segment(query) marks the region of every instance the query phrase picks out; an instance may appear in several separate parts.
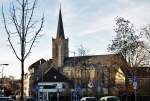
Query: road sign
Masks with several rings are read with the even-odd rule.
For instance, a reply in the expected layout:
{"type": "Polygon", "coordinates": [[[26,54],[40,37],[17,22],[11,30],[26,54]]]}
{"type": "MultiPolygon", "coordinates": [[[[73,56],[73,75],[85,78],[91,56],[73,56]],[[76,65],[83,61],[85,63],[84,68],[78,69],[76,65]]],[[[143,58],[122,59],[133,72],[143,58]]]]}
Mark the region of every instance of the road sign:
{"type": "Polygon", "coordinates": [[[93,88],[94,86],[93,82],[91,80],[88,84],[89,89],[90,88],[93,88]]]}
{"type": "Polygon", "coordinates": [[[37,92],[39,88],[38,84],[35,89],[36,89],[37,92]]]}
{"type": "Polygon", "coordinates": [[[137,82],[138,80],[137,76],[133,76],[132,80],[133,82],[137,82]]]}
{"type": "Polygon", "coordinates": [[[133,82],[133,87],[136,91],[137,87],[137,82],[133,82]]]}
{"type": "Polygon", "coordinates": [[[133,76],[132,79],[133,85],[133,89],[137,90],[135,89],[137,89],[137,84],[138,80],[137,76],[133,76]]]}
{"type": "Polygon", "coordinates": [[[80,85],[76,85],[75,88],[76,91],[79,92],[80,92],[81,88],[80,85]]]}

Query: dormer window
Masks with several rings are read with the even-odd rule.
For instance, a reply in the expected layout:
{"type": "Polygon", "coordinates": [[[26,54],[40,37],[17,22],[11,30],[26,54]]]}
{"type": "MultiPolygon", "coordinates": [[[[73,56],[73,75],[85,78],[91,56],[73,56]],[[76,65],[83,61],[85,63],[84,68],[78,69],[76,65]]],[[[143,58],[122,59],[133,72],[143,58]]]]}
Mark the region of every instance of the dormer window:
{"type": "Polygon", "coordinates": [[[55,79],[58,77],[54,76],[54,80],[55,79]]]}

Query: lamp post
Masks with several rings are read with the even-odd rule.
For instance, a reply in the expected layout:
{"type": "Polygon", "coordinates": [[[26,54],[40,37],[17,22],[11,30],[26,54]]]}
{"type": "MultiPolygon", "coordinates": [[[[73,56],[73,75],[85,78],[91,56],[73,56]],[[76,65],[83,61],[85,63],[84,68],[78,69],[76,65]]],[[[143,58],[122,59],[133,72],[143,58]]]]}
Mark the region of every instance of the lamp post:
{"type": "MultiPolygon", "coordinates": [[[[1,82],[2,88],[4,91],[3,80],[3,75],[4,67],[2,67],[1,76],[1,82]]],[[[0,64],[0,66],[8,66],[10,64],[0,64]]]]}

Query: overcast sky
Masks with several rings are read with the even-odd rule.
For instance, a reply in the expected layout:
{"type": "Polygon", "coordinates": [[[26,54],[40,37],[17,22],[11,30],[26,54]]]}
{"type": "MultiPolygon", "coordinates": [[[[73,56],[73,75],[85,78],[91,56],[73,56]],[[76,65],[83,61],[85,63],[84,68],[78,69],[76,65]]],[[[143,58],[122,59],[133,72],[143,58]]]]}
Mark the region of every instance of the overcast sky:
{"type": "MultiPolygon", "coordinates": [[[[65,36],[69,38],[69,50],[72,51],[76,51],[77,49],[81,44],[89,50],[89,54],[91,55],[100,54],[107,54],[107,47],[108,45],[115,36],[115,32],[113,30],[115,23],[114,19],[118,16],[129,20],[133,23],[134,23],[137,29],[144,26],[145,25],[150,24],[150,0],[61,0],[61,4],[63,20],[65,35],[65,36]]],[[[47,60],[51,58],[52,41],[52,37],[56,37],[56,32],[58,20],[58,16],[60,5],[60,1],[58,0],[39,0],[35,14],[35,19],[39,17],[44,13],[45,17],[45,21],[43,30],[41,33],[45,36],[43,36],[32,50],[32,52],[25,62],[25,71],[27,71],[29,65],[30,65],[41,58],[43,58],[47,60]]],[[[17,59],[8,45],[7,38],[2,21],[1,8],[0,6],[0,60],[0,64],[6,63],[10,64],[9,66],[5,66],[4,69],[4,75],[8,75],[6,76],[12,75],[16,77],[16,78],[20,78],[20,63],[17,59]]],[[[0,4],[4,6],[5,10],[8,10],[10,1],[16,1],[14,0],[0,0],[0,4]]],[[[0,73],[2,69],[2,65],[0,68],[0,73]]],[[[7,11],[6,14],[7,16],[7,11]]]]}

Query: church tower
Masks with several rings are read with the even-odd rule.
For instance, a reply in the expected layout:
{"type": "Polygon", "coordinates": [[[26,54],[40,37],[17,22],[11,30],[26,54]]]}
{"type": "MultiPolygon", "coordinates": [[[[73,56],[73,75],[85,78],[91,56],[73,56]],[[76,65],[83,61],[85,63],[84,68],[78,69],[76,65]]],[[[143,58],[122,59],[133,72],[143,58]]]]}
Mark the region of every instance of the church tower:
{"type": "Polygon", "coordinates": [[[56,66],[59,68],[63,66],[65,57],[68,57],[69,53],[68,44],[68,37],[66,40],[65,37],[64,31],[62,17],[61,10],[61,8],[59,12],[58,25],[57,30],[57,34],[55,40],[53,37],[52,42],[52,57],[56,66]]]}

